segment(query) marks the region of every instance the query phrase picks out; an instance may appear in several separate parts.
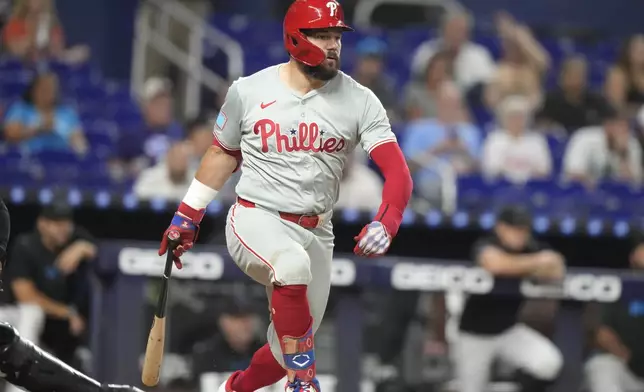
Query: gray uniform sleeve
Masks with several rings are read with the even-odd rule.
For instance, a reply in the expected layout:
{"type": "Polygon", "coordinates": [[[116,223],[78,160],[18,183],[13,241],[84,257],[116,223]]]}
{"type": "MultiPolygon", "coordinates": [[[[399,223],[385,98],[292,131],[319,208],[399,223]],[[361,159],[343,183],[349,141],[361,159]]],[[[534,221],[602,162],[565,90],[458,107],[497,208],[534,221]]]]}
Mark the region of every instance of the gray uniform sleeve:
{"type": "Polygon", "coordinates": [[[359,140],[362,147],[367,153],[371,154],[371,151],[380,145],[391,142],[397,142],[396,137],[392,131],[388,117],[382,104],[371,90],[368,90],[364,111],[359,126],[359,140]]]}
{"type": "Polygon", "coordinates": [[[217,117],[213,133],[217,143],[220,147],[230,152],[240,151],[241,134],[241,128],[244,110],[238,88],[238,82],[234,82],[230,87],[226,95],[225,101],[217,117]]]}

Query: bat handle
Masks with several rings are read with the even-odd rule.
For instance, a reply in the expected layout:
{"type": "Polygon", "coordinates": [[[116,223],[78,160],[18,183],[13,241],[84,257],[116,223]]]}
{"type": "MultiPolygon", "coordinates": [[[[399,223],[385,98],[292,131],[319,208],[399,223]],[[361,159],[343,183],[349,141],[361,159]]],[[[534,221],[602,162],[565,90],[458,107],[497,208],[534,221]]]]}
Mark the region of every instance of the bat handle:
{"type": "Polygon", "coordinates": [[[167,233],[168,245],[168,252],[170,252],[177,248],[180,244],[180,239],[181,233],[177,230],[172,230],[167,233]]]}

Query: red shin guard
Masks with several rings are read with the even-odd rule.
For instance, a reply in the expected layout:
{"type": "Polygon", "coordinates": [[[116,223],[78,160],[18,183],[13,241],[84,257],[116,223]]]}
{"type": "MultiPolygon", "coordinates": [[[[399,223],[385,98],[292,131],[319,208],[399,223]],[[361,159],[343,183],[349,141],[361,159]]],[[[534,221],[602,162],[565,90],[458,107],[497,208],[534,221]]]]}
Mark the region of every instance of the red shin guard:
{"type": "Polygon", "coordinates": [[[234,378],[232,382],[232,389],[236,392],[253,392],[267,386],[273,385],[280,380],[286,375],[286,371],[277,361],[273,355],[268,344],[266,344],[257,351],[254,354],[249,367],[234,378]]]}
{"type": "Polygon", "coordinates": [[[312,319],[306,294],[307,286],[303,285],[294,285],[290,286],[274,287],[271,303],[272,307],[272,321],[280,342],[289,380],[293,382],[295,378],[304,381],[311,381],[315,376],[315,362],[312,327],[312,319]]]}

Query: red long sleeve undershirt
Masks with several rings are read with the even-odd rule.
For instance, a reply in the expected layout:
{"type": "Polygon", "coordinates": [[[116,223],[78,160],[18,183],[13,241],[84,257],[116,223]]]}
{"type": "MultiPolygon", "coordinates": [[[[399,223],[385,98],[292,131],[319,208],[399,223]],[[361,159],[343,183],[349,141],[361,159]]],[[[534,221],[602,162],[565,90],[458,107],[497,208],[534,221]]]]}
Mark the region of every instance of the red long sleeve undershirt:
{"type": "Polygon", "coordinates": [[[398,144],[394,142],[383,144],[372,150],[370,154],[371,158],[376,164],[381,171],[385,179],[382,195],[382,201],[375,220],[380,221],[385,226],[392,237],[396,235],[403,219],[403,214],[411,197],[413,184],[409,169],[403,154],[398,144]]]}

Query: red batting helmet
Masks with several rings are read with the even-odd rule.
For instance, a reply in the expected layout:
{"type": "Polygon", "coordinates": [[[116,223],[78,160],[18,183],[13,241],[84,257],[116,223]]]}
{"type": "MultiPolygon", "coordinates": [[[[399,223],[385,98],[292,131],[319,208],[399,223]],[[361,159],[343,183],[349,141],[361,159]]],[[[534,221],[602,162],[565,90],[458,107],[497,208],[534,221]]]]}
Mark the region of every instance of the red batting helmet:
{"type": "Polygon", "coordinates": [[[344,21],[344,13],[340,4],[335,0],[295,0],[291,5],[288,10],[285,17],[283,26],[284,30],[284,41],[286,49],[291,56],[298,61],[310,66],[316,66],[321,64],[326,58],[326,53],[308,40],[301,30],[310,29],[319,29],[340,28],[344,31],[354,31],[344,21]]]}

